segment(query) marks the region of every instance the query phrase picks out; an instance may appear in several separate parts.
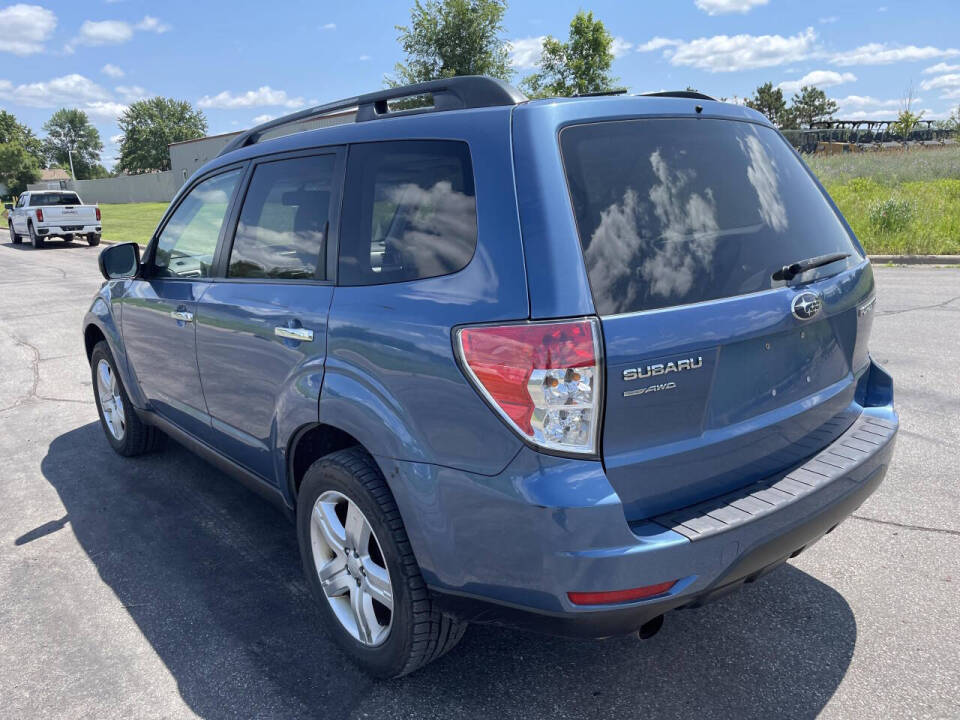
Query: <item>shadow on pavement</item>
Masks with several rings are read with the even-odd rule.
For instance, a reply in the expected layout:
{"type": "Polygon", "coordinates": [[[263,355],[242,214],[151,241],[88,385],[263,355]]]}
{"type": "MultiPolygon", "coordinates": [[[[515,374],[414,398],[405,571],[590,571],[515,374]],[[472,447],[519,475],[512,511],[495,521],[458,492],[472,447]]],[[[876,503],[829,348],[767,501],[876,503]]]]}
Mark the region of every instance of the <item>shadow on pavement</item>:
{"type": "MultiPolygon", "coordinates": [[[[293,529],[281,513],[173,442],[158,454],[134,460],[121,459],[109,449],[98,423],[90,423],[53,440],[41,469],[62,500],[70,526],[104,582],[111,588],[177,681],[181,695],[193,711],[204,717],[321,715],[328,718],[368,714],[389,717],[691,717],[815,717],[845,676],[858,634],[851,608],[836,591],[789,565],[744,590],[703,609],[669,614],[663,632],[645,643],[631,638],[597,642],[566,641],[491,627],[473,627],[453,653],[407,679],[376,683],[353,668],[325,635],[302,578],[293,529]]],[[[21,544],[63,527],[64,518],[54,518],[17,540],[21,544]]]]}
{"type": "Polygon", "coordinates": [[[47,240],[39,250],[34,248],[27,237],[21,243],[15,244],[9,240],[0,244],[5,248],[21,251],[41,251],[59,249],[87,249],[93,252],[103,249],[107,245],[94,246],[90,246],[85,239],[80,239],[67,243],[59,239],[47,240]]]}

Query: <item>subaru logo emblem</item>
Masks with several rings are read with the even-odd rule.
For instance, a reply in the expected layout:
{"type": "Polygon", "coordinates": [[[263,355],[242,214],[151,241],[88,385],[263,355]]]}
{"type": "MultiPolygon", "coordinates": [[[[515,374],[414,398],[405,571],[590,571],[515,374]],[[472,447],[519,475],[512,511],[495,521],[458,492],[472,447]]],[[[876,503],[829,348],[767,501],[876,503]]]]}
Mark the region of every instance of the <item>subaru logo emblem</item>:
{"type": "Polygon", "coordinates": [[[809,320],[818,314],[822,307],[822,300],[819,295],[811,292],[804,292],[799,294],[793,299],[791,307],[793,315],[800,320],[809,320]]]}

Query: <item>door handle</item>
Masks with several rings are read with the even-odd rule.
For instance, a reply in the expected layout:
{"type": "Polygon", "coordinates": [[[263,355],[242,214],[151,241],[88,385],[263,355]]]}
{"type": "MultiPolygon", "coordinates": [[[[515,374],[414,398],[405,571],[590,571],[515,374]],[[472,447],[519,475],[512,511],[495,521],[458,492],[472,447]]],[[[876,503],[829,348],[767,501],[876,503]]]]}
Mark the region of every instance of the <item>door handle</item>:
{"type": "Polygon", "coordinates": [[[314,333],[311,329],[299,327],[290,327],[281,326],[273,328],[275,335],[282,338],[302,342],[312,342],[314,338],[314,333]]]}
{"type": "Polygon", "coordinates": [[[170,315],[174,320],[181,321],[187,323],[192,322],[194,317],[193,313],[185,311],[181,311],[171,311],[170,315]]]}

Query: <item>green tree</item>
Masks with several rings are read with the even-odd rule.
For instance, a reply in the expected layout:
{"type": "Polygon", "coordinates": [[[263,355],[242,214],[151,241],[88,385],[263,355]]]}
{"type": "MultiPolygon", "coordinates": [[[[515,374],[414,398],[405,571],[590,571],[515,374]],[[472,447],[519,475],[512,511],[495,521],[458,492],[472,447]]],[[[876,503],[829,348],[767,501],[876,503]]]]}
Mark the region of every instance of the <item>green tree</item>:
{"type": "Polygon", "coordinates": [[[764,115],[779,128],[790,128],[794,126],[794,114],[788,107],[781,88],[774,88],[770,81],[757,88],[752,97],[746,100],[746,105],[764,115]]]}
{"type": "Polygon", "coordinates": [[[391,87],[462,75],[486,75],[509,80],[512,74],[508,54],[508,47],[503,38],[503,17],[507,6],[504,0],[417,0],[411,11],[411,22],[409,26],[395,26],[400,33],[398,39],[406,55],[406,61],[395,66],[395,77],[384,78],[391,87]]]}
{"type": "Polygon", "coordinates": [[[187,102],[159,96],[135,102],[120,116],[118,123],[123,135],[120,145],[120,157],[116,170],[134,174],[167,170],[171,168],[168,144],[203,137],[207,130],[207,121],[202,111],[196,110],[187,102]]]}
{"type": "Polygon", "coordinates": [[[76,174],[75,179],[90,179],[93,175],[93,167],[99,164],[103,144],[98,131],[90,122],[88,116],[82,110],[62,108],[56,111],[43,126],[47,134],[44,145],[48,161],[70,169],[72,156],[72,166],[76,174]]]}
{"type": "Polygon", "coordinates": [[[8,194],[17,195],[24,191],[29,183],[37,182],[40,176],[40,167],[38,161],[24,146],[20,141],[0,143],[0,183],[6,186],[8,194]]]}
{"type": "Polygon", "coordinates": [[[18,122],[15,116],[4,110],[0,110],[0,144],[17,143],[23,146],[29,154],[33,156],[41,168],[45,163],[45,157],[43,143],[33,132],[30,128],[18,122]]]}
{"type": "Polygon", "coordinates": [[[828,98],[823,90],[812,86],[803,86],[798,93],[793,94],[791,111],[799,123],[808,127],[817,121],[831,118],[837,112],[838,106],[836,102],[828,98]]]}
{"type": "Polygon", "coordinates": [[[592,13],[580,10],[571,22],[568,42],[562,42],[549,35],[544,39],[538,72],[524,79],[522,86],[531,97],[567,96],[612,90],[615,79],[609,73],[614,57],[612,51],[613,38],[599,19],[595,20],[592,13]]]}

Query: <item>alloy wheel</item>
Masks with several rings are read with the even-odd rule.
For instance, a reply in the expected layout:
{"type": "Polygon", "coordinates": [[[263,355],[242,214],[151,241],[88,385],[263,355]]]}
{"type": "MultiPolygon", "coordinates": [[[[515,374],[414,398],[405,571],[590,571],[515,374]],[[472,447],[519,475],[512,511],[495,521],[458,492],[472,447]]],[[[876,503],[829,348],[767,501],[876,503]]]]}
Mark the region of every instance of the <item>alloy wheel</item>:
{"type": "Polygon", "coordinates": [[[107,360],[100,359],[97,366],[97,390],[104,422],[112,436],[118,441],[123,441],[126,429],[126,422],[124,405],[119,386],[115,373],[107,360]]]}
{"type": "Polygon", "coordinates": [[[345,495],[336,491],[327,491],[318,497],[311,514],[310,535],[315,567],[328,603],[342,626],[352,637],[363,645],[372,647],[382,644],[388,637],[392,622],[394,601],[390,577],[380,544],[367,518],[357,504],[345,495]]]}

